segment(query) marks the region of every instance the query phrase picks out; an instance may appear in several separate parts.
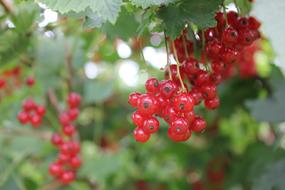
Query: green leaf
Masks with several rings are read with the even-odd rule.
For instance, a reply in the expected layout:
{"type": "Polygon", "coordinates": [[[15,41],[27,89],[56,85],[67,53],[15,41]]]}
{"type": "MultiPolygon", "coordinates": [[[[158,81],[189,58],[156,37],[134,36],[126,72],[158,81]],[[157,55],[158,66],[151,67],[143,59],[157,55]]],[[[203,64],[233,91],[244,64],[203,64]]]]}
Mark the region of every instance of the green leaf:
{"type": "Polygon", "coordinates": [[[256,179],[253,185],[253,190],[258,190],[281,189],[279,190],[284,189],[285,185],[284,177],[285,173],[285,160],[281,160],[279,161],[268,166],[267,165],[267,169],[263,172],[261,176],[257,178],[256,179]]]}
{"type": "Polygon", "coordinates": [[[148,7],[153,6],[167,5],[167,4],[175,2],[177,0],[131,0],[132,3],[136,6],[138,6],[144,8],[144,9],[148,7]]]}
{"type": "Polygon", "coordinates": [[[113,80],[91,80],[85,83],[84,92],[84,97],[85,103],[100,103],[104,101],[109,98],[112,94],[113,92],[114,84],[113,80]]]}
{"type": "Polygon", "coordinates": [[[67,13],[73,11],[78,13],[83,11],[88,10],[88,8],[95,12],[101,17],[111,22],[111,23],[115,23],[117,18],[120,11],[120,8],[122,4],[122,0],[84,0],[80,1],[76,0],[41,0],[39,1],[45,4],[50,8],[58,11],[61,13],[67,13]]]}
{"type": "Polygon", "coordinates": [[[223,0],[214,0],[210,1],[206,0],[183,0],[181,3],[164,7],[161,8],[158,13],[158,17],[163,20],[163,25],[167,35],[174,39],[179,36],[182,30],[186,24],[190,22],[196,25],[199,29],[203,29],[215,26],[217,21],[214,19],[215,13],[218,9],[219,5],[223,3],[223,0]]]}
{"type": "Polygon", "coordinates": [[[129,13],[124,9],[120,14],[117,21],[115,25],[109,24],[111,23],[106,23],[102,28],[103,31],[112,39],[114,39],[118,37],[126,41],[130,38],[136,36],[137,36],[137,29],[139,25],[137,21],[135,19],[133,14],[129,13]]]}
{"type": "Polygon", "coordinates": [[[158,13],[158,17],[162,19],[163,21],[163,25],[166,35],[173,39],[174,39],[179,36],[181,32],[185,26],[185,16],[178,7],[174,5],[172,5],[165,7],[161,8],[159,12],[158,13]]]}

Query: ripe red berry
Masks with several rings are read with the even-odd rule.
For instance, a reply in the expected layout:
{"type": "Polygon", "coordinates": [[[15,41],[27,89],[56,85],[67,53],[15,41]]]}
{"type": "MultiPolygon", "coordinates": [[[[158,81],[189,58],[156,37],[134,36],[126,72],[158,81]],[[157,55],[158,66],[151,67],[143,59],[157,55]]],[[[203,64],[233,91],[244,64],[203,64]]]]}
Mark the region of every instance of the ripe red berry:
{"type": "Polygon", "coordinates": [[[144,143],[148,141],[150,137],[150,135],[145,133],[142,128],[137,127],[134,131],[133,134],[136,141],[144,143]]]}
{"type": "Polygon", "coordinates": [[[79,168],[81,165],[81,159],[77,156],[73,156],[75,157],[72,157],[69,163],[69,165],[73,168],[79,168]]]}
{"type": "Polygon", "coordinates": [[[198,116],[196,116],[195,119],[190,127],[190,129],[194,131],[195,132],[199,132],[203,131],[206,127],[206,122],[202,117],[198,116]]]}
{"type": "Polygon", "coordinates": [[[180,112],[188,112],[193,110],[194,102],[193,98],[187,93],[181,93],[176,96],[175,97],[173,102],[173,106],[175,110],[175,111],[180,112]]]}
{"type": "Polygon", "coordinates": [[[30,120],[31,124],[34,128],[38,128],[40,125],[42,121],[41,117],[39,115],[35,114],[31,116],[30,120]]]}
{"type": "Polygon", "coordinates": [[[61,114],[60,113],[59,120],[62,126],[68,125],[70,122],[70,118],[68,113],[66,112],[65,112],[61,114]]]}
{"type": "Polygon", "coordinates": [[[129,97],[128,103],[133,107],[137,107],[138,100],[141,95],[140,93],[134,92],[130,94],[129,97]]]}
{"type": "Polygon", "coordinates": [[[57,163],[51,163],[49,166],[49,172],[51,176],[59,176],[63,173],[63,169],[61,164],[57,163]]]}
{"type": "Polygon", "coordinates": [[[134,124],[138,127],[142,127],[145,119],[143,115],[137,111],[135,111],[132,115],[132,120],[134,124]]]}
{"type": "Polygon", "coordinates": [[[169,80],[164,80],[166,81],[162,81],[160,87],[160,94],[165,98],[169,98],[173,96],[176,92],[177,90],[177,86],[173,81],[169,80]]]}
{"type": "Polygon", "coordinates": [[[40,105],[37,105],[36,108],[36,113],[40,116],[44,116],[44,115],[46,111],[45,107],[40,105]]]}
{"type": "Polygon", "coordinates": [[[233,44],[238,42],[238,40],[239,36],[238,31],[231,27],[230,27],[226,29],[225,29],[222,35],[223,42],[229,44],[233,44]]]}
{"type": "Polygon", "coordinates": [[[172,122],[170,128],[171,132],[174,134],[180,135],[185,134],[188,130],[188,124],[187,120],[186,120],[183,118],[178,118],[172,122]]]}
{"type": "Polygon", "coordinates": [[[261,25],[261,24],[258,20],[253,17],[249,17],[248,20],[249,24],[249,28],[253,30],[257,30],[261,25]]]}
{"type": "Polygon", "coordinates": [[[74,181],[76,177],[75,172],[70,170],[65,170],[67,171],[63,171],[63,172],[60,176],[59,180],[60,180],[62,184],[67,185],[74,181]]]}
{"type": "Polygon", "coordinates": [[[209,84],[205,84],[205,86],[202,86],[201,89],[202,94],[204,99],[211,99],[215,97],[216,97],[217,92],[216,87],[215,85],[211,84],[207,83],[209,84]]]}
{"type": "Polygon", "coordinates": [[[158,120],[154,117],[151,117],[147,119],[144,122],[143,127],[143,131],[147,134],[152,134],[158,131],[159,129],[159,125],[160,125],[158,120]]]}
{"type": "Polygon", "coordinates": [[[204,103],[206,108],[211,109],[215,109],[219,107],[220,103],[220,101],[218,97],[213,97],[215,98],[205,100],[205,102],[204,103]]]}
{"type": "Polygon", "coordinates": [[[51,138],[51,143],[56,146],[58,146],[62,144],[63,143],[63,139],[62,138],[59,134],[55,133],[54,133],[51,138]]]}
{"type": "Polygon", "coordinates": [[[238,19],[238,28],[240,29],[244,29],[249,27],[249,20],[247,18],[243,17],[242,17],[238,19]]]}
{"type": "Polygon", "coordinates": [[[77,108],[73,108],[69,110],[68,113],[70,120],[72,121],[76,120],[79,114],[79,110],[77,108]]]}
{"type": "Polygon", "coordinates": [[[195,115],[194,111],[190,111],[188,112],[187,112],[183,114],[183,118],[187,120],[185,121],[189,122],[187,123],[190,124],[194,121],[195,117],[195,115]]]}
{"type": "Polygon", "coordinates": [[[73,92],[69,94],[68,97],[68,103],[70,108],[77,108],[80,104],[81,100],[81,96],[78,94],[74,92],[73,92]]]}
{"type": "Polygon", "coordinates": [[[66,136],[70,136],[74,135],[75,131],[75,127],[73,125],[69,124],[64,126],[63,126],[62,130],[63,132],[66,136]]]}
{"type": "Polygon", "coordinates": [[[178,116],[178,115],[172,106],[168,105],[162,112],[162,115],[164,119],[167,123],[170,123],[175,120],[178,116]]]}
{"type": "Polygon", "coordinates": [[[186,60],[183,65],[183,68],[184,72],[188,75],[194,74],[198,72],[200,68],[199,69],[199,64],[197,60],[192,58],[191,58],[187,60],[186,60]]]}
{"type": "Polygon", "coordinates": [[[26,99],[28,100],[24,101],[22,106],[24,110],[25,111],[29,112],[30,111],[36,108],[34,107],[36,106],[33,100],[31,99],[26,99]]]}
{"type": "Polygon", "coordinates": [[[19,113],[17,117],[18,119],[21,124],[27,124],[29,121],[29,114],[26,112],[23,111],[19,113]]]}
{"type": "Polygon", "coordinates": [[[201,102],[203,95],[202,97],[202,92],[197,88],[192,88],[192,89],[189,93],[193,99],[193,101],[195,105],[199,105],[201,102]]]}
{"type": "Polygon", "coordinates": [[[28,77],[26,80],[26,84],[30,87],[32,87],[35,83],[35,81],[33,77],[28,77]]]}
{"type": "Polygon", "coordinates": [[[169,128],[168,131],[168,136],[172,141],[177,142],[182,142],[188,140],[191,136],[191,132],[192,131],[188,130],[183,134],[179,135],[176,133],[175,134],[171,128],[169,128]]]}
{"type": "Polygon", "coordinates": [[[142,94],[138,100],[138,111],[143,114],[146,115],[151,115],[157,112],[159,107],[158,101],[156,99],[153,95],[149,94],[143,94],[143,96],[142,94]]]}
{"type": "Polygon", "coordinates": [[[150,78],[146,81],[145,86],[146,90],[150,93],[158,93],[159,91],[159,81],[155,78],[150,78]]]}
{"type": "Polygon", "coordinates": [[[6,80],[0,78],[0,89],[5,88],[6,84],[6,80]]]}

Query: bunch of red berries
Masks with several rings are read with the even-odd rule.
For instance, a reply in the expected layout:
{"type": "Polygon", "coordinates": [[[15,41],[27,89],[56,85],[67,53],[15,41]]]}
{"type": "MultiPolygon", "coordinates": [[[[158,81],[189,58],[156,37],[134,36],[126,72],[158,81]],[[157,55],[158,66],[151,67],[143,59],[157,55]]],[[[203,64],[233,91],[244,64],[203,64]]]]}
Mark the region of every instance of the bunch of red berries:
{"type": "Polygon", "coordinates": [[[259,30],[260,24],[254,17],[239,17],[237,13],[231,11],[227,13],[225,18],[224,13],[217,13],[216,18],[217,22],[217,26],[198,33],[199,37],[195,43],[205,43],[200,46],[205,47],[201,52],[201,60],[194,59],[194,42],[188,39],[187,30],[183,31],[181,36],[172,43],[171,50],[178,64],[167,66],[165,74],[165,80],[159,82],[156,78],[151,78],[146,81],[145,87],[147,92],[146,94],[134,93],[130,94],[129,99],[129,103],[138,110],[132,114],[132,121],[137,127],[134,131],[134,136],[137,141],[142,142],[146,142],[152,134],[158,131],[160,123],[157,117],[163,118],[170,126],[168,130],[168,137],[174,141],[186,141],[191,136],[191,132],[202,132],[206,127],[206,122],[202,117],[195,114],[193,108],[203,102],[206,108],[210,110],[218,108],[221,103],[217,94],[217,85],[230,75],[242,51],[260,37],[259,30]]]}
{"type": "MultiPolygon", "coordinates": [[[[159,81],[155,78],[151,78],[147,80],[145,85],[147,92],[146,94],[134,93],[130,94],[129,99],[129,103],[138,110],[134,112],[132,116],[132,121],[137,127],[134,131],[134,136],[137,141],[142,142],[146,142],[150,137],[154,133],[158,131],[160,123],[156,117],[160,117],[164,119],[170,126],[168,129],[168,134],[169,138],[176,142],[188,140],[190,138],[192,131],[196,132],[200,132],[206,128],[206,123],[201,116],[195,116],[194,109],[193,109],[195,105],[198,105],[197,97],[190,92],[187,92],[187,90],[179,87],[176,83],[171,80],[167,80],[159,81]]],[[[210,91],[206,89],[210,96],[215,96],[215,92],[210,91]]]]}
{"type": "Polygon", "coordinates": [[[63,184],[67,185],[74,181],[76,177],[76,171],[81,165],[81,160],[78,155],[80,152],[80,144],[73,140],[76,133],[76,130],[72,123],[75,119],[76,120],[79,114],[79,107],[81,100],[81,96],[75,93],[70,93],[68,97],[68,101],[69,109],[61,114],[60,113],[59,120],[62,127],[62,131],[61,134],[55,133],[52,135],[51,142],[55,147],[59,149],[58,160],[50,164],[49,168],[49,172],[51,176],[55,177],[57,179],[63,184]]]}
{"type": "Polygon", "coordinates": [[[28,99],[24,101],[22,107],[23,111],[20,112],[17,117],[20,123],[24,125],[30,123],[34,128],[38,128],[41,125],[42,119],[45,114],[45,112],[46,110],[44,106],[36,104],[32,99],[28,99]]]}

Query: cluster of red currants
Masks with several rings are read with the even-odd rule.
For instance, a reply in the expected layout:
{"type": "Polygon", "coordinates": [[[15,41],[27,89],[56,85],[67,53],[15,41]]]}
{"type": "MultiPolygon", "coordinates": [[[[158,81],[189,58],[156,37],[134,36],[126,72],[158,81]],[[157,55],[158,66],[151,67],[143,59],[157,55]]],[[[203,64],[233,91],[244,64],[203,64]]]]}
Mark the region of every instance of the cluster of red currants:
{"type": "MultiPolygon", "coordinates": [[[[177,84],[171,80],[167,80],[159,81],[153,77],[147,80],[145,85],[147,92],[146,94],[135,93],[129,94],[129,104],[138,109],[132,114],[132,121],[137,127],[134,131],[134,136],[137,142],[146,142],[150,137],[150,135],[158,131],[160,123],[155,116],[163,118],[170,126],[168,129],[168,134],[169,138],[176,142],[185,141],[190,138],[192,131],[196,132],[200,132],[206,128],[206,123],[201,116],[195,116],[193,106],[198,105],[201,97],[197,97],[197,95],[179,88],[177,84]]],[[[215,88],[204,88],[205,92],[204,97],[208,96],[212,97],[215,96],[216,92],[215,88]]]]}
{"type": "Polygon", "coordinates": [[[81,96],[73,92],[69,94],[67,102],[68,102],[69,108],[68,110],[60,114],[59,121],[62,127],[62,131],[61,134],[55,133],[52,135],[51,142],[55,147],[59,149],[58,159],[54,162],[49,165],[49,171],[50,175],[59,180],[62,184],[67,185],[74,181],[76,177],[76,171],[81,165],[81,160],[78,155],[80,152],[80,143],[74,140],[74,135],[76,134],[76,130],[72,123],[75,119],[76,120],[79,114],[79,107],[81,100],[81,96]]]}
{"type": "Polygon", "coordinates": [[[172,43],[171,50],[178,64],[168,66],[165,73],[165,80],[159,82],[156,78],[151,78],[146,81],[145,87],[147,91],[147,94],[133,93],[129,95],[129,103],[138,110],[132,114],[132,121],[137,127],[134,131],[134,136],[137,141],[142,142],[146,142],[150,137],[150,135],[158,131],[160,124],[156,116],[163,118],[170,126],[168,130],[168,137],[174,141],[186,141],[191,136],[191,132],[202,132],[206,127],[206,122],[202,117],[195,114],[193,108],[203,102],[206,108],[210,110],[218,108],[220,103],[216,88],[221,82],[229,76],[244,49],[248,47],[260,37],[259,29],[260,24],[254,17],[240,17],[236,12],[230,11],[226,15],[220,12],[216,14],[217,26],[198,33],[199,37],[195,43],[202,43],[201,60],[194,59],[194,42],[188,39],[187,30],[183,31],[181,36],[172,43]]]}
{"type": "Polygon", "coordinates": [[[34,128],[38,128],[41,125],[42,119],[45,114],[46,110],[44,106],[36,104],[32,99],[28,99],[24,101],[22,107],[23,110],[19,113],[18,112],[17,118],[21,124],[25,125],[26,124],[30,123],[34,128]]]}

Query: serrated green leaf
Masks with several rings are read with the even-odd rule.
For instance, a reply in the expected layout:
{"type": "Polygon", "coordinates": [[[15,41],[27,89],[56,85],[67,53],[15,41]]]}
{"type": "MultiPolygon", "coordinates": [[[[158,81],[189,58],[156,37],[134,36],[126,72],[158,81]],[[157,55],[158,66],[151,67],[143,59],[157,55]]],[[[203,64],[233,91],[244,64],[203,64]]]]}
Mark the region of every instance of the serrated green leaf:
{"type": "Polygon", "coordinates": [[[144,8],[144,9],[148,7],[153,6],[167,5],[167,4],[175,2],[177,0],[131,0],[132,4],[135,4],[133,5],[138,6],[144,8]]]}
{"type": "Polygon", "coordinates": [[[115,25],[109,24],[111,23],[106,23],[102,28],[103,31],[112,39],[114,39],[118,37],[126,41],[130,38],[136,36],[137,36],[137,29],[139,25],[132,14],[127,12],[126,10],[123,10],[120,14],[115,25]]]}
{"type": "Polygon", "coordinates": [[[64,14],[72,11],[77,13],[90,9],[95,12],[101,17],[111,22],[111,23],[115,23],[116,20],[120,11],[120,8],[122,4],[122,0],[103,0],[105,1],[99,0],[84,0],[80,1],[76,0],[41,0],[39,1],[45,4],[50,8],[64,14]]]}
{"type": "Polygon", "coordinates": [[[174,4],[166,7],[161,8],[158,13],[158,17],[162,19],[165,31],[167,35],[174,39],[180,35],[181,31],[187,23],[191,22],[196,25],[199,29],[203,29],[215,26],[217,21],[214,19],[215,13],[218,9],[219,5],[223,3],[223,0],[214,0],[210,1],[206,0],[184,0],[180,3],[175,5],[174,4]]]}

